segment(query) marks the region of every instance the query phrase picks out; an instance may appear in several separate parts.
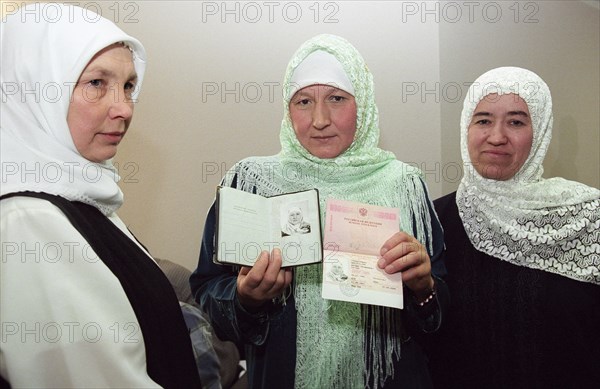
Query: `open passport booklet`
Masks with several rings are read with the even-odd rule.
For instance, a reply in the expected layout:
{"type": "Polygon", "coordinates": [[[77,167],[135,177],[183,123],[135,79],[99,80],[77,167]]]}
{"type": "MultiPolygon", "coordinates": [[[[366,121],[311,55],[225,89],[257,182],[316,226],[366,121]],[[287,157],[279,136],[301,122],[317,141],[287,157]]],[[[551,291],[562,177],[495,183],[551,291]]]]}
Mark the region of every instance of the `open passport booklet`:
{"type": "Polygon", "coordinates": [[[281,249],[284,267],[323,262],[322,298],[328,299],[403,308],[403,294],[401,273],[389,274],[378,268],[379,253],[383,243],[399,230],[399,209],[340,200],[328,199],[326,206],[325,234],[322,240],[318,193],[316,189],[279,195],[269,198],[228,187],[218,187],[216,198],[217,222],[214,259],[216,263],[252,266],[262,250],[270,251],[276,247],[281,249]]]}
{"type": "Polygon", "coordinates": [[[318,191],[315,189],[269,197],[265,197],[229,187],[218,187],[216,198],[217,223],[215,241],[215,262],[248,266],[252,266],[261,252],[265,250],[270,251],[277,246],[282,250],[283,267],[303,265],[322,261],[322,246],[318,191]]]}

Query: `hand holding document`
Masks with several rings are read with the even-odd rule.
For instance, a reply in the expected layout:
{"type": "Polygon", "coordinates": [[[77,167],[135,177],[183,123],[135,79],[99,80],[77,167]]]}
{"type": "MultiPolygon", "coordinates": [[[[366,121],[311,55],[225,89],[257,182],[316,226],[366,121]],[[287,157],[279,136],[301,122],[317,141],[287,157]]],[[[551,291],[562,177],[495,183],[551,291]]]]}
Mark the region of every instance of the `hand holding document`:
{"type": "Polygon", "coordinates": [[[326,206],[326,214],[323,258],[323,277],[322,298],[398,308],[403,308],[403,293],[401,273],[388,274],[377,266],[382,245],[395,233],[399,231],[399,209],[389,208],[341,200],[329,199],[326,206]]]}

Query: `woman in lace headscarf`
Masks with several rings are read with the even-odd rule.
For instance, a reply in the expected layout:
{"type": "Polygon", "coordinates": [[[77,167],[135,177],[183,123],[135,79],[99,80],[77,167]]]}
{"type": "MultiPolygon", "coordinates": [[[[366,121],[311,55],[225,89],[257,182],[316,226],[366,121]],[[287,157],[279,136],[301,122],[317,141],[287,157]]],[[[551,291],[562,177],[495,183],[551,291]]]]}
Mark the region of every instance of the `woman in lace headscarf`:
{"type": "Polygon", "coordinates": [[[332,198],[400,208],[400,232],[389,238],[382,248],[379,267],[391,274],[401,270],[405,287],[405,310],[322,299],[322,264],[300,266],[292,269],[281,269],[281,256],[278,250],[262,253],[253,267],[237,269],[216,265],[212,261],[215,223],[214,206],[207,217],[198,268],[190,279],[194,296],[211,318],[218,335],[245,344],[250,386],[257,388],[362,388],[397,387],[425,388],[431,386],[425,358],[420,348],[410,336],[413,332],[434,331],[440,326],[441,313],[440,303],[446,295],[443,282],[430,274],[443,274],[441,231],[420,172],[397,160],[393,154],[378,148],[379,132],[372,77],[362,57],[352,45],[342,38],[331,35],[319,35],[304,43],[290,60],[284,80],[284,116],[280,131],[281,151],[276,156],[247,158],[237,163],[223,179],[222,184],[266,196],[318,187],[323,221],[326,199],[332,198]],[[287,300],[279,299],[288,287],[287,300]]]}
{"type": "Polygon", "coordinates": [[[0,137],[2,176],[0,211],[0,315],[2,322],[2,341],[0,345],[0,387],[70,388],[96,387],[145,388],[199,388],[200,384],[190,338],[174,291],[161,270],[116,214],[123,201],[123,195],[117,184],[118,174],[111,161],[128,129],[145,69],[145,49],[138,40],[127,35],[112,22],[88,10],[71,5],[40,3],[25,5],[13,14],[3,16],[0,31],[2,107],[0,118],[0,137]]]}
{"type": "Polygon", "coordinates": [[[543,179],[542,163],[550,144],[553,118],[550,92],[545,82],[532,71],[514,67],[492,69],[481,76],[470,87],[461,116],[461,150],[465,172],[458,191],[436,200],[435,206],[445,231],[447,279],[452,295],[452,304],[441,331],[432,340],[432,368],[435,381],[443,387],[477,388],[540,387],[572,388],[595,387],[600,381],[600,337],[597,332],[600,328],[600,190],[560,178],[543,179]]]}

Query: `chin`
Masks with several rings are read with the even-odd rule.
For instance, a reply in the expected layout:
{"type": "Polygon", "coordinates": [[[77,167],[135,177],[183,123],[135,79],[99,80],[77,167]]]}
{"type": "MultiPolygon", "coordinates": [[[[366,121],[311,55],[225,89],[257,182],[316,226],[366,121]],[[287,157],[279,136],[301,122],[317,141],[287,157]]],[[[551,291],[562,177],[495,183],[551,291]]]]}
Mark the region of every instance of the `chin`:
{"type": "Polygon", "coordinates": [[[492,166],[489,166],[482,170],[477,172],[484,178],[489,179],[500,181],[505,181],[511,179],[514,175],[514,171],[506,171],[508,170],[492,166]]]}
{"type": "Polygon", "coordinates": [[[103,163],[114,158],[116,156],[116,152],[107,152],[109,153],[96,154],[89,156],[90,157],[84,155],[85,158],[91,162],[96,163],[103,163]]]}
{"type": "Polygon", "coordinates": [[[341,154],[340,152],[325,150],[327,151],[323,151],[312,153],[311,154],[321,159],[331,159],[335,158],[341,154]]]}

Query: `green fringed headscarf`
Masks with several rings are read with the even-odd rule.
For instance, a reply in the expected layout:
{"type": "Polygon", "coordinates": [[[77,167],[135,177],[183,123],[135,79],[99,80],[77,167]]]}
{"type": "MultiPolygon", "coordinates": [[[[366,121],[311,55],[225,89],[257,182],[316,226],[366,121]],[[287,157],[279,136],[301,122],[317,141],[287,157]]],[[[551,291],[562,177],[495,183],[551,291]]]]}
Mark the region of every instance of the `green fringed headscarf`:
{"type": "MultiPolygon", "coordinates": [[[[288,66],[284,81],[284,116],[280,130],[281,151],[276,156],[247,158],[237,163],[224,179],[223,184],[228,186],[236,176],[238,188],[268,196],[318,187],[323,222],[327,198],[334,198],[399,208],[401,216],[400,229],[413,235],[422,242],[431,242],[430,218],[427,203],[427,198],[419,170],[396,160],[394,154],[377,147],[379,140],[378,111],[375,104],[373,78],[362,57],[352,45],[342,38],[331,35],[319,35],[304,43],[295,53],[288,66]],[[296,138],[288,108],[292,89],[290,81],[296,67],[310,54],[319,50],[330,53],[340,62],[354,89],[357,108],[357,128],[354,141],[346,151],[333,159],[321,159],[310,154],[296,138]]],[[[297,349],[295,388],[363,388],[370,382],[376,388],[394,373],[394,360],[400,358],[401,331],[400,310],[321,299],[322,264],[302,266],[294,269],[294,291],[297,313],[297,349]]]]}

